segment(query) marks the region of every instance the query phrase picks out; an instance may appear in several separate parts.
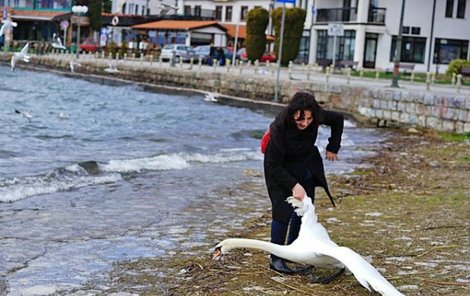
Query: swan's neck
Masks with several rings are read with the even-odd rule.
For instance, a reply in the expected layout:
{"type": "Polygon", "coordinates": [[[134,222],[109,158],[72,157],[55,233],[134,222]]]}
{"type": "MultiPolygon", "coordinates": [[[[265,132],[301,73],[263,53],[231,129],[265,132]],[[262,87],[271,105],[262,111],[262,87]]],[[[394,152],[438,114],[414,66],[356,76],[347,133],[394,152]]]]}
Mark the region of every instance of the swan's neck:
{"type": "Polygon", "coordinates": [[[248,248],[262,250],[270,253],[282,258],[289,259],[289,246],[284,245],[280,245],[269,242],[258,240],[250,239],[234,238],[224,240],[225,251],[229,251],[233,249],[240,248],[248,248]]]}

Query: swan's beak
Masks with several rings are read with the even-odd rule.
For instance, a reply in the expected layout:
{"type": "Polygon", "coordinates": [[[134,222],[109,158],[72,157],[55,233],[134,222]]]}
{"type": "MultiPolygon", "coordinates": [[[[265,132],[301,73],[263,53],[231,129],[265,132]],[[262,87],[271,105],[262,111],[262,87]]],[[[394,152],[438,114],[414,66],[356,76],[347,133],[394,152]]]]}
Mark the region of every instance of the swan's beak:
{"type": "Polygon", "coordinates": [[[223,255],[221,251],[220,247],[217,247],[214,252],[212,258],[212,260],[219,260],[221,259],[223,255]]]}

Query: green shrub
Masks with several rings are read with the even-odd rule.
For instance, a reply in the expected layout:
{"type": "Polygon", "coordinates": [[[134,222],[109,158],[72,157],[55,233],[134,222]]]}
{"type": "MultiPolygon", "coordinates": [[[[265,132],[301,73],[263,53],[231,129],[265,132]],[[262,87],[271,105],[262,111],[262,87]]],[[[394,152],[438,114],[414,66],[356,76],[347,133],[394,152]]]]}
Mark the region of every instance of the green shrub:
{"type": "MultiPolygon", "coordinates": [[[[284,34],[282,51],[281,64],[285,66],[291,61],[295,59],[298,55],[302,35],[306,16],[306,10],[297,7],[292,8],[286,8],[286,12],[284,26],[284,34]]],[[[279,49],[280,36],[282,16],[282,7],[279,7],[273,10],[272,15],[275,32],[275,52],[278,53],[279,49]]]]}
{"type": "Polygon", "coordinates": [[[451,76],[453,73],[457,73],[458,74],[461,70],[462,67],[467,66],[465,67],[470,67],[470,60],[456,59],[450,62],[447,69],[447,75],[451,76]]]}
{"type": "Polygon", "coordinates": [[[266,38],[265,33],[267,26],[269,22],[269,12],[265,9],[261,7],[252,9],[248,12],[247,19],[247,33],[245,41],[246,50],[248,59],[252,61],[259,60],[265,51],[266,47],[266,38]]]}

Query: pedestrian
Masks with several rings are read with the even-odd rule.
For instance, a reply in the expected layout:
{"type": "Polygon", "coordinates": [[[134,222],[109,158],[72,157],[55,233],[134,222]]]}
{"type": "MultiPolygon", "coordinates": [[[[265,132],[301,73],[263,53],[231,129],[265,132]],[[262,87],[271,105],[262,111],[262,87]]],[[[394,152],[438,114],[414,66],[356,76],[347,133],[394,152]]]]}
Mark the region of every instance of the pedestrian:
{"type": "Polygon", "coordinates": [[[225,64],[226,57],[225,54],[224,49],[221,47],[220,46],[217,50],[217,55],[218,61],[220,66],[224,66],[225,64]]]}
{"type": "MultiPolygon", "coordinates": [[[[301,201],[306,194],[314,200],[315,192],[315,187],[323,187],[334,206],[334,202],[328,188],[321,155],[315,144],[320,124],[331,127],[331,134],[328,140],[325,158],[330,161],[338,160],[338,153],[340,146],[343,129],[344,117],[339,113],[322,109],[315,99],[314,93],[309,91],[300,91],[295,94],[290,102],[277,116],[270,126],[270,138],[266,148],[264,159],[264,169],[266,185],[272,206],[271,243],[285,245],[287,235],[287,244],[292,243],[297,237],[300,229],[301,219],[286,201],[287,197],[292,196],[301,201]]],[[[282,273],[293,273],[297,270],[289,268],[284,260],[271,254],[270,268],[282,273]]]]}

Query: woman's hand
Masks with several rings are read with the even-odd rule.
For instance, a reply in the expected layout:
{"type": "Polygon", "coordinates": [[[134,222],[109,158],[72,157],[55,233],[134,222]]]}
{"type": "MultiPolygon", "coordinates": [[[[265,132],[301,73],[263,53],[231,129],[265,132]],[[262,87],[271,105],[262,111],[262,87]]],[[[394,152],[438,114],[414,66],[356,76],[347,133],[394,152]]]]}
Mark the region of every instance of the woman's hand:
{"type": "Polygon", "coordinates": [[[339,159],[336,153],[330,152],[331,151],[326,151],[326,159],[330,161],[335,161],[339,160],[339,159]]]}
{"type": "Polygon", "coordinates": [[[304,198],[306,194],[306,193],[303,187],[298,183],[292,188],[293,197],[300,201],[302,201],[304,198]]]}

